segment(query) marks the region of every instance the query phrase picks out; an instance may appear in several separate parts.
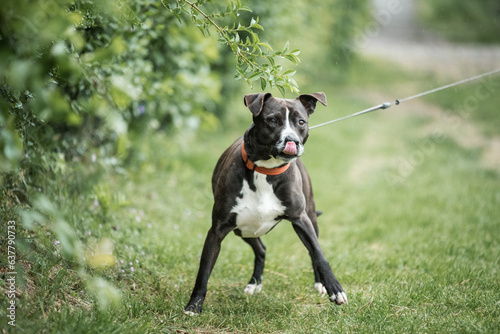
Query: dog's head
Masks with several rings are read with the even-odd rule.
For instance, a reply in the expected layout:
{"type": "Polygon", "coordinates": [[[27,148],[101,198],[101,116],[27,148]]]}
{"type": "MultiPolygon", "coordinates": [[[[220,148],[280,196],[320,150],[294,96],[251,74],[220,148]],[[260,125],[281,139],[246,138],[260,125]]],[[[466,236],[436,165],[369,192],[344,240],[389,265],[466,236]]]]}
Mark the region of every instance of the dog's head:
{"type": "Polygon", "coordinates": [[[256,161],[255,163],[264,167],[273,168],[282,164],[292,161],[301,155],[304,151],[304,145],[308,137],[308,121],[309,117],[314,111],[318,101],[326,106],[327,104],[325,93],[320,92],[311,94],[304,94],[292,100],[288,99],[275,98],[269,93],[261,93],[245,95],[244,100],[245,105],[249,108],[253,115],[253,125],[248,131],[249,136],[253,142],[252,143],[257,155],[262,157],[262,161],[256,161]]]}

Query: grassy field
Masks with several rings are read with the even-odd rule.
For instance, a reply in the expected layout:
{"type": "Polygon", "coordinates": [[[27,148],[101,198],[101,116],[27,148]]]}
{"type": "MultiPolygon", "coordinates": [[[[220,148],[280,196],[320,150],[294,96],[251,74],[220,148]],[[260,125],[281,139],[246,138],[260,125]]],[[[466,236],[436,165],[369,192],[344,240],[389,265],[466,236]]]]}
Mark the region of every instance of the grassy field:
{"type": "MultiPolygon", "coordinates": [[[[490,87],[493,92],[469,105],[482,83],[477,83],[323,128],[312,130],[303,158],[311,175],[318,209],[325,213],[319,219],[321,245],[349,298],[349,305],[338,307],[316,293],[309,256],[288,222],[284,221],[262,239],[268,250],[262,293],[252,297],[243,294],[243,289],[251,275],[253,259],[251,248],[232,234],[227,237],[210,281],[204,313],[190,318],[182,314],[194,283],[205,234],[209,229],[212,203],[210,188],[211,173],[219,155],[246,129],[252,119],[239,98],[234,100],[234,113],[214,132],[171,136],[146,136],[139,145],[139,157],[124,174],[109,173],[99,187],[78,197],[62,194],[60,206],[79,221],[81,237],[96,249],[109,242],[114,248],[115,264],[104,270],[93,269],[93,273],[105,277],[122,292],[120,306],[100,312],[93,298],[85,293],[76,274],[55,256],[29,268],[34,281],[27,282],[27,292],[20,300],[17,316],[18,333],[314,333],[413,333],[497,332],[500,327],[500,165],[496,163],[493,144],[500,134],[498,78],[490,87]]],[[[351,113],[379,103],[410,95],[438,84],[427,75],[404,75],[388,64],[361,62],[356,65],[346,86],[333,85],[325,78],[301,87],[304,92],[326,91],[329,107],[319,106],[310,121],[312,125],[351,113]]]]}

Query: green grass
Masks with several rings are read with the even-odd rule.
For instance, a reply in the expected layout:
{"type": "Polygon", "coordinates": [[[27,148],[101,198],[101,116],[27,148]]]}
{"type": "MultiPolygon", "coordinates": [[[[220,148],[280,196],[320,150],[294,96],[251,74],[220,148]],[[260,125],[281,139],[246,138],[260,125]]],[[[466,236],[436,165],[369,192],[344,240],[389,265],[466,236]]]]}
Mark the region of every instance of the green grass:
{"type": "Polygon", "coordinates": [[[452,89],[444,91],[439,94],[429,96],[427,100],[438,105],[449,113],[450,117],[455,117],[462,119],[469,120],[477,124],[481,132],[489,137],[498,136],[500,124],[500,112],[495,112],[498,108],[500,85],[500,73],[477,80],[470,84],[462,86],[458,86],[452,89]]]}
{"type": "MultiPolygon", "coordinates": [[[[231,116],[214,132],[182,136],[150,135],[138,145],[140,156],[125,176],[109,172],[98,189],[76,196],[63,192],[60,204],[88,244],[96,244],[105,237],[113,242],[117,263],[109,269],[90,271],[106,278],[122,291],[122,299],[119,307],[100,312],[92,296],[83,291],[83,284],[69,264],[55,256],[30,267],[32,289],[20,298],[17,319],[19,333],[198,333],[202,332],[289,333],[372,332],[407,333],[497,332],[500,325],[499,255],[500,251],[500,171],[483,164],[483,147],[464,147],[453,134],[452,124],[440,123],[438,136],[432,132],[435,117],[419,110],[420,104],[404,105],[311,131],[303,158],[311,175],[318,209],[325,213],[319,219],[321,245],[349,298],[349,305],[338,307],[315,293],[309,256],[288,222],[284,221],[262,239],[268,249],[263,291],[254,297],[245,296],[242,291],[251,274],[253,257],[250,247],[232,234],[225,238],[220,256],[210,279],[204,313],[194,317],[184,316],[182,312],[193,287],[205,234],[210,226],[212,200],[210,190],[211,173],[219,155],[249,126],[250,114],[237,97],[231,116]],[[108,204],[108,209],[91,208],[97,192],[108,204]]],[[[409,78],[384,64],[358,63],[347,86],[333,86],[323,81],[301,89],[305,92],[324,90],[328,96],[329,108],[318,106],[310,124],[315,124],[348,114],[381,102],[379,96],[405,96],[426,88],[410,84],[409,78]]],[[[498,135],[498,97],[493,95],[480,101],[481,116],[471,115],[461,120],[473,125],[487,139],[498,135]]],[[[452,108],[454,99],[452,91],[424,100],[426,106],[452,108]]],[[[461,99],[475,92],[475,85],[462,88],[461,99]]]]}

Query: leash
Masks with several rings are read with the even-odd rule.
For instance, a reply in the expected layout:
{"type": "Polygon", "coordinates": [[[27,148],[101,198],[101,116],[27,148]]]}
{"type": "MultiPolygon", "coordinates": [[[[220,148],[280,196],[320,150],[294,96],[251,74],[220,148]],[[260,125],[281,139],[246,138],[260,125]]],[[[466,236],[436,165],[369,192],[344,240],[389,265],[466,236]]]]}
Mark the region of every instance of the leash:
{"type": "Polygon", "coordinates": [[[407,97],[400,99],[396,99],[393,103],[389,102],[386,102],[372,107],[334,120],[322,123],[308,128],[312,129],[327,125],[347,119],[369,113],[377,110],[386,109],[390,108],[393,104],[398,105],[402,102],[404,102],[427,95],[446,89],[475,80],[500,72],[500,69],[496,69],[488,72],[455,82],[433,89],[429,90],[407,97]]]}

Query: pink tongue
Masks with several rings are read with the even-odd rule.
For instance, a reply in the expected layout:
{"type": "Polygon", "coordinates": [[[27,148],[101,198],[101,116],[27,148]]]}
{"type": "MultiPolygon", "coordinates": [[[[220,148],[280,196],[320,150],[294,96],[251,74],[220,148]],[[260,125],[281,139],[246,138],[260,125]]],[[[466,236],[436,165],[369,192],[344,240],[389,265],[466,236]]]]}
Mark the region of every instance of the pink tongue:
{"type": "Polygon", "coordinates": [[[297,150],[295,142],[288,141],[290,142],[287,142],[285,147],[283,151],[284,154],[291,155],[295,155],[297,154],[297,150]]]}

